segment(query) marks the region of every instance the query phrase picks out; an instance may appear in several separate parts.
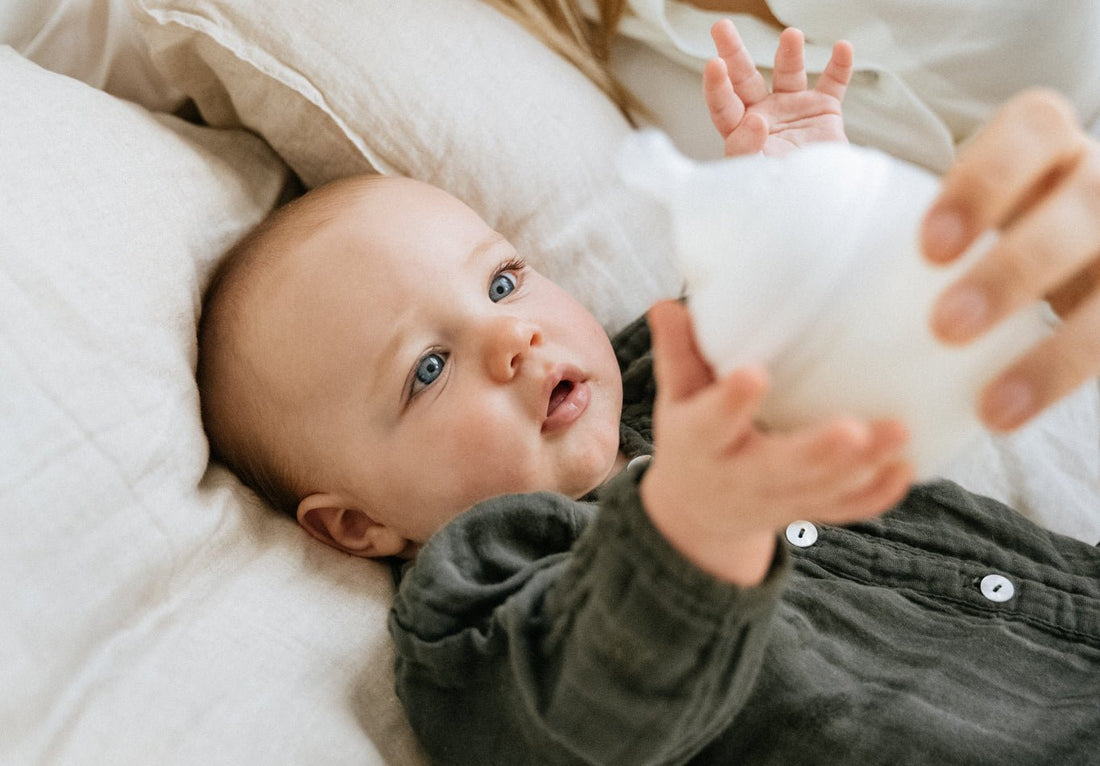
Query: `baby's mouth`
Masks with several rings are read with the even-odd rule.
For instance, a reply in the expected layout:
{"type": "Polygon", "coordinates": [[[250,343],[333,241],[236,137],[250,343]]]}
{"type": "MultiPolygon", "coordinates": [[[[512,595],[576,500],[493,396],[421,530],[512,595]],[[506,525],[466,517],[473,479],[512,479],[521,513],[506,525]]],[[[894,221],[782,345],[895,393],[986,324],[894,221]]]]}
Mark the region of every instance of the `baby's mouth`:
{"type": "Polygon", "coordinates": [[[553,387],[549,400],[546,415],[549,418],[567,398],[574,388],[574,381],[566,380],[562,380],[553,387]]]}
{"type": "Polygon", "coordinates": [[[591,394],[589,386],[576,371],[564,373],[559,380],[546,382],[550,389],[547,395],[547,403],[546,412],[541,429],[544,434],[566,429],[579,419],[586,410],[589,403],[591,394]]]}

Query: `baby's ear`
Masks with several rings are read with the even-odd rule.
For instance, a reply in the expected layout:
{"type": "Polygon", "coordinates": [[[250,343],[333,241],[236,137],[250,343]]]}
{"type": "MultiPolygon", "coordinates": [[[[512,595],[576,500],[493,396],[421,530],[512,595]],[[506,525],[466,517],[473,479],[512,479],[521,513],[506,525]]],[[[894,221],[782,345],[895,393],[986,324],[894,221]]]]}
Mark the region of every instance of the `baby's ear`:
{"type": "Polygon", "coordinates": [[[364,511],[345,507],[336,496],[325,493],[315,493],[304,498],[299,504],[297,511],[298,523],[313,537],[331,546],[355,556],[370,558],[379,558],[404,555],[411,546],[410,541],[391,529],[371,519],[364,511]]]}

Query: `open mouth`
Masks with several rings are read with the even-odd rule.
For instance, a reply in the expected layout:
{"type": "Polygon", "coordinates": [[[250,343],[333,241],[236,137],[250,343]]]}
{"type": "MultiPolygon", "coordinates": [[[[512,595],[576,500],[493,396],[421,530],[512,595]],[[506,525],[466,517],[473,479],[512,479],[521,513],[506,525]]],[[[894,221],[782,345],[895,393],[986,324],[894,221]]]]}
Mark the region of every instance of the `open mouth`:
{"type": "Polygon", "coordinates": [[[548,393],[546,413],[542,425],[542,433],[549,433],[567,428],[580,418],[587,408],[590,398],[589,385],[576,374],[569,374],[554,382],[548,393]]]}
{"type": "Polygon", "coordinates": [[[554,386],[551,392],[547,408],[546,416],[550,417],[568,398],[575,386],[574,382],[569,380],[562,380],[554,386]]]}

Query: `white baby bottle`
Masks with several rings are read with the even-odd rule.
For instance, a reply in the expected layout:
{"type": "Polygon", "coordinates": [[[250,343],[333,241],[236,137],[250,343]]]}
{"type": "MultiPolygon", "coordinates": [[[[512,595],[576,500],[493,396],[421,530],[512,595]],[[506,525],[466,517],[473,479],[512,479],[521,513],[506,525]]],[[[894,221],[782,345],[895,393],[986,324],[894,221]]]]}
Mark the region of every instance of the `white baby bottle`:
{"type": "Polygon", "coordinates": [[[767,367],[772,383],[760,414],[761,425],[779,430],[838,414],[901,418],[911,430],[910,455],[920,478],[929,478],[981,431],[975,405],[980,389],[1021,352],[1050,331],[1040,303],[1019,312],[977,341],[961,347],[942,344],[932,336],[929,319],[934,299],[990,242],[979,243],[958,263],[946,268],[927,264],[918,250],[920,220],[938,191],[938,179],[926,171],[874,150],[835,143],[813,145],[781,158],[754,156],[698,163],[682,156],[662,133],[645,130],[630,137],[619,159],[625,181],[658,199],[668,210],[674,252],[685,281],[687,297],[701,350],[719,373],[753,362],[767,367]]]}

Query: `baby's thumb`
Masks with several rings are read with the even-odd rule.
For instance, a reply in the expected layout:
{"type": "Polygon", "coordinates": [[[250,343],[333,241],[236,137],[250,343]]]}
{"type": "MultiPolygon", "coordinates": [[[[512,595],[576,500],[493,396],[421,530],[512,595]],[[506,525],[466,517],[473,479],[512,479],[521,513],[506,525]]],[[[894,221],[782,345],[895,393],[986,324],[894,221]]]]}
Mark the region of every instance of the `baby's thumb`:
{"type": "Polygon", "coordinates": [[[654,375],[657,383],[659,395],[676,400],[690,397],[714,381],[713,371],[703,357],[696,344],[690,313],[682,303],[675,301],[662,301],[653,305],[646,316],[651,331],[654,361],[654,375]]]}

